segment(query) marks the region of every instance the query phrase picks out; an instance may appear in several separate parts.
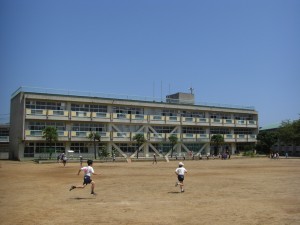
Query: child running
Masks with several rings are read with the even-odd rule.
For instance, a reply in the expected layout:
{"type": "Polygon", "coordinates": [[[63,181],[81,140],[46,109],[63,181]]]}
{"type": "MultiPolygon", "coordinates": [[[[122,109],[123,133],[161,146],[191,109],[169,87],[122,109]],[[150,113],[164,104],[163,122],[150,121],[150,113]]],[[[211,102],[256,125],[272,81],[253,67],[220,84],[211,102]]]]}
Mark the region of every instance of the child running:
{"type": "Polygon", "coordinates": [[[86,185],[91,184],[91,194],[96,195],[95,191],[94,193],[95,183],[91,178],[92,175],[99,175],[95,173],[94,174],[94,170],[92,166],[93,164],[93,160],[87,160],[87,162],[88,166],[80,168],[77,175],[79,175],[81,171],[84,171],[84,176],[83,185],[79,186],[71,186],[70,191],[76,188],[82,188],[82,189],[86,187],[86,185]]]}
{"type": "Polygon", "coordinates": [[[175,183],[175,187],[179,185],[180,187],[181,192],[184,192],[184,187],[183,189],[184,183],[183,185],[184,177],[185,173],[187,173],[187,171],[183,166],[185,165],[181,162],[179,162],[179,166],[175,171],[176,176],[177,174],[178,182],[175,183]]]}

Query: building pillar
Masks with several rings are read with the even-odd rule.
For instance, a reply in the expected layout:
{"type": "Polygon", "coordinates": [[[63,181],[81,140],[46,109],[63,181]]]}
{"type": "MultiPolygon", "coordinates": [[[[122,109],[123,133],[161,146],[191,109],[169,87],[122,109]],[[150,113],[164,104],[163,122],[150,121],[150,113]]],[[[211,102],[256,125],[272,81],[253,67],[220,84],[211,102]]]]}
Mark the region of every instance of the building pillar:
{"type": "Polygon", "coordinates": [[[67,150],[70,150],[71,146],[71,142],[66,142],[65,147],[65,154],[67,150]]]}
{"type": "Polygon", "coordinates": [[[231,143],[231,154],[236,154],[236,143],[231,143]]]}
{"type": "Polygon", "coordinates": [[[208,143],[205,148],[205,152],[207,156],[208,152],[210,155],[210,143],[208,143]]]}
{"type": "Polygon", "coordinates": [[[144,152],[144,156],[147,157],[149,157],[149,146],[147,142],[146,142],[143,148],[144,152]]]}

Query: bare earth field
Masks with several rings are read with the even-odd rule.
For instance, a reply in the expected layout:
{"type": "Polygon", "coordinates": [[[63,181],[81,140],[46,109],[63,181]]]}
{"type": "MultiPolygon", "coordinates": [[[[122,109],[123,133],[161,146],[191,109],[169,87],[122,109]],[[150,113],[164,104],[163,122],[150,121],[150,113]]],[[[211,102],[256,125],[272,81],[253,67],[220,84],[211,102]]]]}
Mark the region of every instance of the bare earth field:
{"type": "Polygon", "coordinates": [[[32,162],[0,161],[0,174],[1,178],[0,193],[0,225],[46,225],[75,224],[136,225],[202,224],[217,225],[247,224],[264,225],[270,224],[281,225],[300,225],[300,159],[287,159],[273,160],[266,158],[255,159],[245,158],[247,159],[185,161],[185,167],[188,171],[185,180],[185,193],[179,193],[179,187],[175,187],[176,176],[174,172],[179,162],[159,162],[154,166],[152,162],[112,163],[94,163],[95,172],[102,174],[92,178],[96,183],[96,198],[90,194],[90,185],[83,189],[76,189],[69,192],[70,185],[78,185],[82,183],[82,174],[78,176],[79,163],[70,163],[65,167],[61,164],[36,164],[32,162]]]}

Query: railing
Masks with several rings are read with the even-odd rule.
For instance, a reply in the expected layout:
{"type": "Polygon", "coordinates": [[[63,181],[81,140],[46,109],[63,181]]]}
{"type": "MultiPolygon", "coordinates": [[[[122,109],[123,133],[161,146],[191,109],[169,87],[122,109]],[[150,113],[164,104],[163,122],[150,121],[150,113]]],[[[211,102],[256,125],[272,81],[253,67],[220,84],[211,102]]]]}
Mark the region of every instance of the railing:
{"type": "Polygon", "coordinates": [[[182,121],[184,122],[188,122],[192,123],[196,122],[196,118],[190,117],[181,117],[183,118],[182,121]]]}
{"type": "Polygon", "coordinates": [[[9,142],[9,136],[0,136],[0,142],[9,142]]]}
{"type": "Polygon", "coordinates": [[[109,118],[109,113],[99,112],[95,112],[94,114],[93,112],[93,117],[98,118],[109,118]]]}
{"type": "MultiPolygon", "coordinates": [[[[137,134],[143,134],[146,139],[153,141],[157,141],[165,139],[167,142],[169,137],[174,135],[180,140],[192,140],[192,139],[201,141],[201,140],[205,141],[209,141],[214,134],[205,134],[185,133],[179,134],[181,133],[154,133],[132,132],[112,132],[112,140],[116,139],[128,139],[132,138],[137,134]]],[[[255,134],[224,134],[223,136],[225,141],[246,141],[244,140],[252,141],[256,141],[257,135],[255,134]]],[[[58,131],[58,137],[68,137],[70,133],[70,137],[81,138],[87,139],[91,131],[58,131]]],[[[25,133],[26,137],[43,137],[43,130],[26,130],[25,133]]],[[[110,132],[98,132],[102,139],[102,140],[106,141],[110,140],[110,132]]],[[[9,141],[9,137],[1,136],[0,141],[9,141]]]]}
{"type": "MultiPolygon", "coordinates": [[[[72,118],[89,118],[110,119],[111,113],[113,119],[125,121],[130,121],[130,119],[133,121],[139,121],[144,123],[148,123],[147,119],[149,116],[149,122],[152,123],[174,123],[178,124],[182,122],[183,123],[191,123],[195,124],[196,123],[202,125],[208,125],[210,124],[214,126],[219,125],[226,126],[242,126],[257,127],[257,121],[253,120],[240,120],[230,119],[208,118],[185,117],[175,116],[151,115],[135,114],[113,113],[96,112],[74,111],[70,112],[72,118]]],[[[60,110],[49,110],[47,115],[47,110],[35,109],[26,109],[26,115],[47,116],[45,115],[52,116],[68,117],[68,111],[60,110]]]]}
{"type": "Polygon", "coordinates": [[[143,120],[147,119],[147,116],[146,115],[138,114],[132,114],[131,116],[132,120],[143,120]]]}
{"type": "MultiPolygon", "coordinates": [[[[43,130],[25,130],[25,134],[26,136],[41,137],[43,136],[43,130]]],[[[69,132],[70,131],[59,131],[61,130],[57,131],[58,136],[61,137],[67,137],[69,132]]]]}

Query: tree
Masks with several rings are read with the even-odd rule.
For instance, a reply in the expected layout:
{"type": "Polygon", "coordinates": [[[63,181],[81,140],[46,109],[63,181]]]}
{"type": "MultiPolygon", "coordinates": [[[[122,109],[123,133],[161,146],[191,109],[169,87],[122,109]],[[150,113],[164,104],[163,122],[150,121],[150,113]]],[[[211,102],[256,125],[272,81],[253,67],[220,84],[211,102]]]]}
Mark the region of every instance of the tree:
{"type": "Polygon", "coordinates": [[[110,155],[108,151],[106,146],[102,146],[100,150],[100,154],[99,154],[101,158],[105,158],[103,159],[107,160],[107,157],[110,155]]]}
{"type": "Polygon", "coordinates": [[[42,132],[43,136],[43,138],[45,138],[47,143],[49,144],[49,159],[51,159],[53,151],[52,148],[53,143],[57,142],[58,138],[57,128],[55,127],[54,127],[48,126],[50,127],[45,127],[42,132]]]}
{"type": "Polygon", "coordinates": [[[95,159],[97,158],[96,143],[96,141],[100,141],[99,142],[101,141],[101,137],[99,133],[97,132],[92,131],[88,136],[88,140],[89,138],[91,142],[92,140],[94,147],[94,155],[95,159]]]}
{"type": "Polygon", "coordinates": [[[280,127],[277,131],[279,141],[285,144],[290,144],[295,146],[300,144],[300,120],[297,120],[292,122],[288,120],[289,121],[283,121],[280,127]]]}
{"type": "Polygon", "coordinates": [[[222,147],[224,143],[224,139],[223,135],[219,134],[215,134],[217,135],[213,135],[211,138],[211,143],[214,147],[214,155],[217,155],[218,154],[218,150],[221,145],[222,147]]]}
{"type": "Polygon", "coordinates": [[[144,134],[138,133],[140,134],[136,134],[133,138],[133,140],[137,142],[138,147],[137,152],[137,160],[138,158],[138,154],[140,150],[139,150],[142,145],[146,142],[146,140],[144,136],[144,134]]]}
{"type": "Polygon", "coordinates": [[[170,138],[168,138],[170,142],[172,147],[171,152],[171,159],[173,155],[174,146],[177,144],[178,140],[178,137],[176,135],[172,134],[172,135],[168,137],[170,138]]]}
{"type": "Polygon", "coordinates": [[[257,136],[257,138],[258,142],[256,146],[257,150],[266,154],[270,154],[270,150],[272,146],[276,143],[278,139],[277,138],[277,132],[273,131],[261,131],[257,136]]]}

